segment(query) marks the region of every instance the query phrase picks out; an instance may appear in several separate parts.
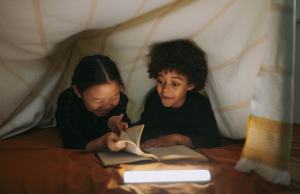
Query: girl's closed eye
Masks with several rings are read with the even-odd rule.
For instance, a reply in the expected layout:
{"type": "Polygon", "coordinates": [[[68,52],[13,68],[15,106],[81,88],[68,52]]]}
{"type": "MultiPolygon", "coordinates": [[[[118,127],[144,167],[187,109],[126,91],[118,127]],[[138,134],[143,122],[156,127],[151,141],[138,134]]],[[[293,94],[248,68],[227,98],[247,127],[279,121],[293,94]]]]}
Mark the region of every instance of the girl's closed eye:
{"type": "Polygon", "coordinates": [[[95,100],[91,102],[94,104],[100,105],[104,104],[104,101],[103,100],[95,100]]]}
{"type": "Polygon", "coordinates": [[[120,98],[118,95],[117,97],[113,97],[110,102],[112,103],[116,103],[119,102],[120,98]]]}

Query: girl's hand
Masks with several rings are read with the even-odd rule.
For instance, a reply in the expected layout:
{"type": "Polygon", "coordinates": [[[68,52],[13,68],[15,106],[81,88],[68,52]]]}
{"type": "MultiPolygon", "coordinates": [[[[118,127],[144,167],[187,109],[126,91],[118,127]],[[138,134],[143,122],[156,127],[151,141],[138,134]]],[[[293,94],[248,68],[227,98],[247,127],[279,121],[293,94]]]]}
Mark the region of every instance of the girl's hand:
{"type": "Polygon", "coordinates": [[[119,134],[121,130],[124,130],[128,128],[128,124],[127,123],[122,121],[122,119],[124,115],[122,114],[121,114],[117,116],[113,116],[108,119],[107,124],[110,129],[114,132],[118,133],[119,134]]]}
{"type": "Polygon", "coordinates": [[[151,147],[167,147],[177,145],[179,144],[179,139],[180,134],[169,134],[171,135],[167,135],[156,138],[150,139],[142,143],[141,148],[142,146],[142,150],[143,149],[151,147]]]}
{"type": "Polygon", "coordinates": [[[106,141],[107,143],[107,147],[112,151],[116,152],[121,150],[125,148],[126,148],[126,142],[119,142],[120,137],[117,134],[113,132],[109,132],[107,135],[106,141]]]}

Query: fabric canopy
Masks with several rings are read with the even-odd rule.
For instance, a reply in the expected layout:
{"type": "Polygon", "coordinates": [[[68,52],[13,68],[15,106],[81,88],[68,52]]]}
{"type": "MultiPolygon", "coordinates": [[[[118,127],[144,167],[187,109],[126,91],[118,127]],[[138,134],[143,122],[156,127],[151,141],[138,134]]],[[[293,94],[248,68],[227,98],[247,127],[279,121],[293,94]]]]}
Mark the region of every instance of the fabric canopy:
{"type": "Polygon", "coordinates": [[[277,169],[280,175],[284,174],[282,179],[267,178],[272,181],[287,184],[289,180],[287,169],[291,138],[292,111],[293,43],[293,1],[275,0],[198,0],[166,0],[162,1],[150,0],[108,0],[73,1],[69,0],[14,0],[1,0],[0,5],[0,104],[0,138],[7,138],[25,131],[35,126],[54,126],[53,114],[57,97],[62,90],[70,86],[70,80],[74,67],[83,56],[98,53],[108,55],[117,63],[125,82],[126,92],[129,97],[128,113],[132,120],[137,120],[143,108],[143,100],[146,93],[155,84],[147,76],[147,58],[148,46],[155,42],[179,38],[188,38],[193,40],[207,52],[209,67],[208,81],[205,89],[211,101],[220,131],[223,136],[235,139],[247,138],[242,158],[237,168],[246,171],[257,168],[256,162],[266,165],[272,170],[277,169]],[[254,150],[270,150],[272,146],[272,151],[258,152],[254,150]],[[248,164],[249,160],[255,163],[248,164]]]}

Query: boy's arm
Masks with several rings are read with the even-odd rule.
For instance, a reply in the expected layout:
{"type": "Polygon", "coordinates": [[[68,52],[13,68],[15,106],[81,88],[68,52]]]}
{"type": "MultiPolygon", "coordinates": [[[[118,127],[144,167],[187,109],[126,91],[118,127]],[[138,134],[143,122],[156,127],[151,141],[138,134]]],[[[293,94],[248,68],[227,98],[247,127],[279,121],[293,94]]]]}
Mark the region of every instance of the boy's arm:
{"type": "Polygon", "coordinates": [[[153,147],[166,147],[178,145],[184,145],[188,147],[193,148],[194,147],[192,141],[189,136],[184,135],[175,133],[173,134],[171,134],[162,136],[155,138],[150,139],[142,143],[141,147],[144,149],[146,148],[153,147]]]}

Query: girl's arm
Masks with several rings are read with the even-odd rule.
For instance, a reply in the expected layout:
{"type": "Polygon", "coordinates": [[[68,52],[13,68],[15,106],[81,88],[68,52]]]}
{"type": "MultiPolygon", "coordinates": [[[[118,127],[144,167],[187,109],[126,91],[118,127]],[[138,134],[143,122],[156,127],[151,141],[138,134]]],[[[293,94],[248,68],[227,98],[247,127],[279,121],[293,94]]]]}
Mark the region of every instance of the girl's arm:
{"type": "Polygon", "coordinates": [[[127,96],[123,93],[121,91],[120,98],[120,102],[117,107],[115,107],[112,111],[109,116],[110,117],[107,122],[107,126],[114,132],[120,133],[120,130],[124,130],[130,126],[131,126],[131,122],[127,115],[126,111],[127,107],[128,100],[127,96]]]}
{"type": "Polygon", "coordinates": [[[116,152],[121,150],[125,148],[126,147],[126,143],[124,142],[118,142],[119,138],[119,137],[116,133],[110,132],[109,132],[104,135],[96,139],[91,141],[86,145],[85,150],[85,151],[90,152],[97,152],[102,150],[107,147],[112,151],[114,151],[116,152]]]}
{"type": "Polygon", "coordinates": [[[84,138],[83,137],[79,128],[80,125],[79,120],[83,117],[80,115],[80,111],[79,108],[74,108],[73,105],[77,103],[76,102],[73,94],[71,89],[68,89],[61,94],[59,98],[56,111],[56,115],[57,127],[59,130],[63,145],[65,148],[78,149],[84,149],[88,141],[84,138]]]}
{"type": "Polygon", "coordinates": [[[87,145],[85,147],[85,151],[90,152],[96,152],[102,150],[107,147],[107,140],[109,133],[106,133],[106,134],[95,139],[87,143],[87,145]]]}
{"type": "Polygon", "coordinates": [[[118,133],[119,134],[121,130],[124,130],[128,128],[128,123],[122,121],[122,120],[124,116],[123,112],[122,114],[121,114],[117,116],[113,116],[109,118],[107,122],[107,126],[114,132],[118,133]]]}

